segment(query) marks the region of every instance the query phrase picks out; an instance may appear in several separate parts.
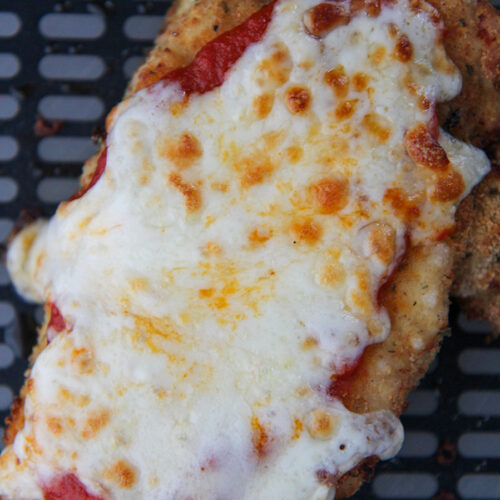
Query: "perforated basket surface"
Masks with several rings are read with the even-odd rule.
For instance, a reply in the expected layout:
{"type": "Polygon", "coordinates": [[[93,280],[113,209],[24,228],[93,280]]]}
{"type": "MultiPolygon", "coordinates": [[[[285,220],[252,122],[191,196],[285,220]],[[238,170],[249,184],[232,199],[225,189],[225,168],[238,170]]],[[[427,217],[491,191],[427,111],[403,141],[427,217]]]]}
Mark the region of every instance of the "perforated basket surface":
{"type": "MultiPolygon", "coordinates": [[[[121,99],[127,81],[147,52],[170,1],[137,2],[132,0],[96,1],[0,0],[0,242],[4,242],[21,210],[26,209],[46,215],[52,214],[59,201],[66,199],[75,191],[82,162],[96,150],[90,138],[96,125],[102,126],[105,114],[121,99]],[[37,116],[62,122],[56,134],[37,138],[34,129],[37,116]]],[[[410,396],[409,406],[402,420],[406,431],[405,442],[399,455],[391,461],[379,464],[374,481],[362,488],[355,499],[500,499],[500,341],[491,339],[491,329],[484,323],[467,321],[454,305],[450,315],[452,335],[445,340],[441,353],[417,391],[410,396]]],[[[14,291],[4,267],[0,263],[0,423],[7,416],[13,397],[20,389],[29,354],[42,316],[41,308],[24,302],[14,291]]]]}

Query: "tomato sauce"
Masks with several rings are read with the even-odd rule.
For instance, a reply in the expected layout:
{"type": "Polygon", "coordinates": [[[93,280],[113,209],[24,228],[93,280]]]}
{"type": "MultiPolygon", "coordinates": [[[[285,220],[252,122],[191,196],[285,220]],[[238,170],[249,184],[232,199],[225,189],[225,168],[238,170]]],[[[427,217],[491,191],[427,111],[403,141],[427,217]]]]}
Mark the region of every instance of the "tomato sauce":
{"type": "Polygon", "coordinates": [[[66,328],[65,320],[55,303],[49,303],[50,311],[50,319],[48,324],[48,328],[52,328],[58,333],[66,328]]]}
{"type": "Polygon", "coordinates": [[[101,153],[98,159],[96,168],[93,173],[92,177],[90,181],[86,186],[82,186],[68,201],[72,201],[82,197],[85,194],[95,185],[100,178],[104,172],[106,166],[107,156],[107,146],[101,153]]]}
{"type": "Polygon", "coordinates": [[[332,375],[330,384],[327,388],[327,395],[333,398],[337,398],[342,401],[349,394],[362,364],[364,353],[350,364],[345,366],[341,373],[332,375]]]}
{"type": "Polygon", "coordinates": [[[223,84],[226,74],[250,45],[261,40],[272,17],[273,10],[276,0],[248,18],[245,22],[211,41],[199,51],[190,65],[175,70],[167,74],[161,81],[165,85],[173,83],[178,83],[182,91],[187,96],[194,93],[203,94],[223,84]]]}
{"type": "Polygon", "coordinates": [[[70,473],[53,479],[47,485],[43,485],[42,489],[44,493],[44,500],[103,500],[102,498],[88,493],[85,487],[77,477],[76,475],[70,473]]]}

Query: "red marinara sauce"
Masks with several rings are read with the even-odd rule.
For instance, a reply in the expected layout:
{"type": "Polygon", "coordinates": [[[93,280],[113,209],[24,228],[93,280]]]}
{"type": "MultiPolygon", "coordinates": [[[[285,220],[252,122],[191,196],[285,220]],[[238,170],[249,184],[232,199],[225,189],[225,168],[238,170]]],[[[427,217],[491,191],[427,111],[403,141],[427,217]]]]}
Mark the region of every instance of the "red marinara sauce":
{"type": "Polygon", "coordinates": [[[58,333],[66,328],[66,324],[63,316],[58,308],[56,304],[51,302],[47,304],[50,308],[50,319],[48,324],[48,328],[52,328],[58,333]]]}
{"type": "Polygon", "coordinates": [[[93,173],[92,177],[90,181],[86,186],[82,186],[68,201],[72,201],[82,197],[83,195],[95,185],[102,175],[104,171],[106,166],[107,156],[107,147],[105,147],[100,154],[98,159],[96,168],[93,173]]]}
{"type": "Polygon", "coordinates": [[[254,14],[240,25],[224,33],[208,43],[198,52],[190,65],[174,70],[166,75],[161,81],[165,85],[177,82],[186,96],[194,93],[203,94],[223,84],[226,74],[250,45],[261,40],[271,20],[274,7],[277,0],[273,0],[270,4],[254,14]]]}
{"type": "Polygon", "coordinates": [[[52,479],[48,484],[41,486],[44,494],[44,500],[103,500],[102,498],[88,493],[85,487],[75,474],[69,473],[52,479]]]}
{"type": "Polygon", "coordinates": [[[331,376],[331,381],[326,391],[328,396],[334,398],[338,398],[343,402],[345,397],[348,395],[362,365],[362,360],[365,353],[364,351],[360,356],[349,364],[345,366],[341,372],[331,376]]]}

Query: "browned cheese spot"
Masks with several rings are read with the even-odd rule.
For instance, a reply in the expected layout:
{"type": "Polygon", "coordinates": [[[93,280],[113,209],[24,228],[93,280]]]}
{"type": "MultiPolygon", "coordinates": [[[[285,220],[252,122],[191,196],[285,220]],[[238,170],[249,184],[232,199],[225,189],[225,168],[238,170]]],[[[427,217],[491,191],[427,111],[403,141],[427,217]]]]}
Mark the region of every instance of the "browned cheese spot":
{"type": "Polygon", "coordinates": [[[356,98],[351,100],[347,100],[339,104],[335,111],[335,115],[338,120],[342,120],[350,118],[354,114],[356,109],[356,105],[358,101],[356,98]]]}
{"type": "Polygon", "coordinates": [[[394,38],[398,35],[399,31],[398,27],[393,23],[391,21],[388,26],[388,32],[390,36],[394,38]]]}
{"type": "Polygon", "coordinates": [[[369,229],[369,246],[371,253],[377,256],[380,261],[387,265],[391,263],[394,257],[396,246],[396,237],[394,229],[390,225],[383,223],[371,223],[369,229]]]}
{"type": "Polygon", "coordinates": [[[419,108],[424,111],[430,109],[431,105],[431,103],[428,98],[424,96],[426,95],[419,95],[418,104],[419,108]]]}
{"type": "Polygon", "coordinates": [[[370,291],[369,282],[370,279],[366,272],[357,272],[356,275],[358,284],[357,288],[351,290],[346,297],[346,305],[356,311],[366,316],[372,315],[374,307],[373,298],[370,291]]]}
{"type": "Polygon", "coordinates": [[[270,439],[268,432],[264,426],[260,422],[258,418],[255,416],[251,418],[252,439],[252,443],[254,452],[258,459],[264,458],[269,451],[270,439]]]}
{"type": "Polygon", "coordinates": [[[303,21],[306,30],[312,37],[320,37],[324,36],[337,27],[347,25],[350,21],[351,17],[343,5],[334,3],[325,3],[323,2],[311,8],[304,14],[303,21]]]}
{"type": "Polygon", "coordinates": [[[203,152],[202,147],[197,138],[189,132],[185,132],[175,138],[167,138],[162,145],[160,153],[173,163],[178,168],[186,168],[191,166],[196,160],[202,156],[203,152]]]}
{"type": "Polygon", "coordinates": [[[269,158],[264,156],[261,158],[256,159],[252,158],[246,158],[242,160],[243,172],[241,179],[241,185],[246,188],[248,188],[254,185],[261,183],[272,174],[274,168],[269,158]]]}
{"type": "Polygon", "coordinates": [[[255,229],[251,231],[248,237],[249,242],[254,246],[261,245],[267,242],[273,235],[273,231],[264,229],[255,229]]]}
{"type": "Polygon", "coordinates": [[[81,433],[82,438],[87,439],[92,439],[108,424],[110,419],[110,415],[108,410],[103,410],[96,412],[92,412],[87,418],[83,429],[81,433]]]}
{"type": "Polygon", "coordinates": [[[319,212],[325,214],[333,214],[343,209],[348,203],[349,186],[347,180],[342,178],[331,177],[323,179],[314,184],[311,188],[313,195],[315,205],[319,212]]]}
{"type": "Polygon", "coordinates": [[[416,198],[409,195],[398,188],[388,188],[384,195],[384,202],[390,205],[398,215],[408,222],[418,218],[420,214],[420,209],[416,198]]]}
{"type": "Polygon", "coordinates": [[[188,212],[194,212],[201,207],[201,195],[200,191],[198,187],[192,184],[184,183],[181,176],[179,174],[172,172],[169,176],[169,181],[185,198],[186,207],[188,212]]]}
{"type": "Polygon", "coordinates": [[[457,200],[463,192],[465,188],[465,185],[461,174],[453,169],[451,169],[444,174],[440,174],[436,183],[434,192],[433,193],[433,198],[438,201],[443,202],[448,202],[457,200]]]}
{"type": "Polygon", "coordinates": [[[136,478],[137,474],[136,469],[131,464],[124,460],[119,460],[108,469],[104,472],[104,477],[112,482],[118,486],[119,488],[126,489],[133,487],[136,482],[136,478]]]}
{"type": "Polygon", "coordinates": [[[321,226],[312,220],[307,219],[305,220],[297,221],[292,224],[292,231],[294,235],[295,241],[296,241],[310,245],[317,243],[321,236],[322,232],[321,226]]]}
{"type": "Polygon", "coordinates": [[[438,11],[425,0],[410,0],[409,3],[410,9],[416,14],[426,13],[430,19],[433,24],[438,25],[441,23],[441,17],[438,11]]]}
{"type": "Polygon", "coordinates": [[[297,114],[304,113],[308,108],[311,100],[311,96],[309,91],[307,88],[295,86],[290,88],[286,91],[285,100],[286,105],[289,112],[293,114],[297,114]]]}
{"type": "Polygon", "coordinates": [[[389,138],[391,134],[391,130],[390,125],[387,119],[376,113],[368,113],[363,117],[362,123],[366,130],[382,143],[386,142],[389,138]]]}
{"type": "Polygon", "coordinates": [[[367,74],[360,72],[357,73],[352,76],[352,80],[353,86],[355,91],[359,92],[363,91],[367,88],[369,80],[369,76],[367,74]]]}
{"type": "Polygon", "coordinates": [[[313,439],[324,440],[329,439],[335,432],[337,425],[337,418],[321,410],[313,410],[308,416],[306,423],[307,429],[310,435],[313,439]]]}
{"type": "Polygon", "coordinates": [[[403,82],[407,89],[409,93],[417,98],[417,103],[420,109],[424,110],[428,110],[431,106],[431,102],[427,98],[424,93],[423,90],[418,88],[414,81],[410,72],[406,72],[408,73],[404,76],[403,82]]]}
{"type": "Polygon", "coordinates": [[[293,64],[288,48],[283,44],[278,44],[275,51],[273,53],[269,58],[263,60],[257,68],[257,75],[256,82],[262,87],[275,89],[285,84],[288,80],[293,64]]]}
{"type": "Polygon", "coordinates": [[[189,103],[188,99],[184,99],[181,101],[177,101],[173,102],[170,106],[170,110],[171,114],[175,117],[179,116],[184,112],[187,107],[188,101],[189,103]]]}
{"type": "Polygon", "coordinates": [[[376,17],[380,14],[381,8],[380,0],[351,0],[351,12],[354,16],[362,13],[366,13],[370,17],[376,17]]]}
{"type": "Polygon", "coordinates": [[[49,431],[56,436],[61,434],[63,430],[62,420],[58,417],[52,416],[48,416],[46,421],[49,431]]]}
{"type": "Polygon", "coordinates": [[[408,37],[404,34],[400,34],[397,39],[395,48],[394,49],[394,56],[401,62],[409,62],[413,55],[413,48],[411,43],[408,37]]]}
{"type": "Polygon", "coordinates": [[[386,55],[387,49],[383,46],[378,46],[369,56],[370,61],[375,65],[379,65],[384,59],[386,55]]]}
{"type": "Polygon", "coordinates": [[[72,365],[76,368],[79,374],[89,374],[93,372],[94,366],[94,360],[91,352],[84,348],[80,348],[78,349],[73,349],[71,356],[71,361],[72,365]]]}
{"type": "Polygon", "coordinates": [[[428,127],[424,123],[419,123],[405,134],[405,144],[406,150],[411,159],[417,164],[434,170],[441,171],[448,169],[449,161],[446,152],[432,135],[428,127]]]}
{"type": "Polygon", "coordinates": [[[256,118],[259,120],[263,119],[267,117],[271,111],[274,103],[274,96],[269,93],[264,93],[254,98],[252,105],[256,118]]]}
{"type": "Polygon", "coordinates": [[[340,65],[326,72],[324,78],[325,83],[330,86],[333,90],[336,97],[341,98],[345,98],[348,94],[350,78],[346,75],[344,66],[340,65]]]}

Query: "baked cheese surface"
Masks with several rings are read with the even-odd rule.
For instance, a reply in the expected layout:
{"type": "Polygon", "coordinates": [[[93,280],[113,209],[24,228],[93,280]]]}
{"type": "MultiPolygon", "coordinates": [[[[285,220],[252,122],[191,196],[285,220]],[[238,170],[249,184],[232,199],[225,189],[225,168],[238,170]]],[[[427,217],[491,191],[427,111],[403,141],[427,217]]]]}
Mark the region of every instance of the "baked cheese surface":
{"type": "Polygon", "coordinates": [[[325,477],[333,481],[368,456],[392,457],[400,447],[403,434],[399,420],[388,411],[359,415],[347,411],[331,389],[336,377],[353,367],[367,345],[385,340],[391,327],[387,313],[377,302],[377,293],[410,244],[433,244],[452,227],[455,207],[489,168],[485,154],[437,129],[433,105],[460,92],[460,76],[443,51],[440,22],[433,8],[410,1],[387,2],[375,12],[354,2],[318,4],[317,0],[278,0],[263,39],[247,48],[217,89],[185,97],[177,83],[158,83],[118,105],[108,131],[106,168],[100,180],[81,198],[61,204],[52,220],[38,222],[17,235],[9,251],[7,264],[18,290],[30,299],[55,304],[63,319],[62,332],[48,327],[49,344],[35,362],[28,383],[24,427],[0,460],[0,493],[14,499],[41,499],[48,485],[63,474],[74,474],[90,494],[103,499],[199,500],[326,499],[325,477]]]}

